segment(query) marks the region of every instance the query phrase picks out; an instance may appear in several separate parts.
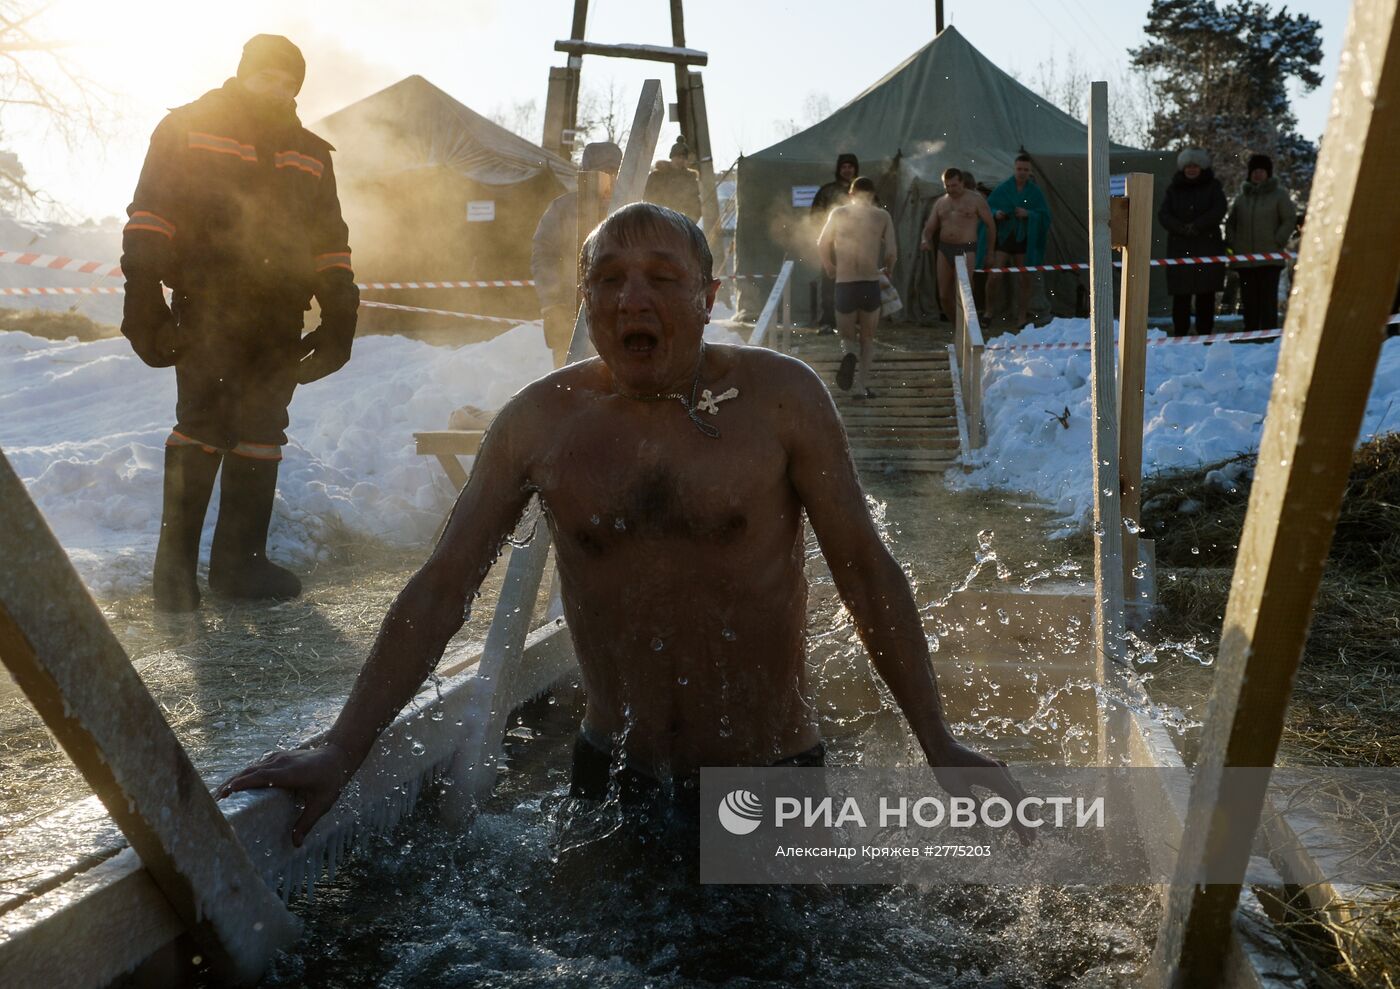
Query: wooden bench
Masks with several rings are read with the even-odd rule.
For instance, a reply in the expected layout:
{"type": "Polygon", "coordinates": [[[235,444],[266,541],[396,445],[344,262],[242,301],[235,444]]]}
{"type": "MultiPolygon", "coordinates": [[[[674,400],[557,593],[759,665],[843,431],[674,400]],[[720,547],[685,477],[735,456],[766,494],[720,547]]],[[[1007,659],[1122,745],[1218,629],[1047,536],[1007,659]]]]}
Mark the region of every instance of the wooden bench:
{"type": "Polygon", "coordinates": [[[447,430],[415,432],[416,452],[420,455],[436,457],[454,487],[459,491],[467,484],[468,474],[458,457],[473,456],[478,452],[482,438],[495,413],[467,405],[450,413],[447,430]]]}

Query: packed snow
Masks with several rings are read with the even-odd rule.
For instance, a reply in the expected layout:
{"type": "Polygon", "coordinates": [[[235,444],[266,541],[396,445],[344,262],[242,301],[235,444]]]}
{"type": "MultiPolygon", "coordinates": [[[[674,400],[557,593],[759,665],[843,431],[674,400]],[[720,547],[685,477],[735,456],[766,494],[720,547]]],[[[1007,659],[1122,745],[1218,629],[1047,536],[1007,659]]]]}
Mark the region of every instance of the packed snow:
{"type": "MultiPolygon", "coordinates": [[[[412,432],[446,428],[449,413],[465,404],[493,412],[526,383],[553,368],[539,322],[521,324],[486,342],[450,348],[397,336],[369,336],[356,341],[352,362],[333,376],[296,390],[270,537],[270,554],[276,560],[302,569],[328,555],[336,538],[368,536],[396,546],[429,545],[456,494],[434,459],[416,455],[412,432]]],[[[173,369],[151,370],[134,357],[124,337],[87,343],[52,341],[20,332],[0,333],[0,446],[95,596],[108,599],[147,590],[159,527],[164,443],[173,423],[176,389],[173,369]]],[[[706,330],[706,340],[736,344],[741,338],[720,324],[706,330]]],[[[215,514],[212,505],[204,533],[203,558],[206,562],[215,514]]]]}
{"type": "MultiPolygon", "coordinates": [[[[1043,343],[1089,342],[1090,326],[1088,319],[1057,319],[1048,325],[989,340],[984,365],[984,411],[988,441],[979,458],[984,465],[968,474],[950,472],[948,481],[953,487],[1000,488],[1034,493],[1060,513],[1061,535],[1080,530],[1089,523],[1092,507],[1090,383],[1090,350],[995,350],[990,348],[1043,343]]],[[[1278,340],[1263,343],[1154,345],[1147,348],[1143,463],[1145,474],[1207,464],[1257,450],[1279,352],[1278,340]]],[[[1400,430],[1400,337],[1386,340],[1360,434],[1363,440],[1379,433],[1400,430]]],[[[1155,329],[1149,338],[1166,336],[1155,329]]]]}

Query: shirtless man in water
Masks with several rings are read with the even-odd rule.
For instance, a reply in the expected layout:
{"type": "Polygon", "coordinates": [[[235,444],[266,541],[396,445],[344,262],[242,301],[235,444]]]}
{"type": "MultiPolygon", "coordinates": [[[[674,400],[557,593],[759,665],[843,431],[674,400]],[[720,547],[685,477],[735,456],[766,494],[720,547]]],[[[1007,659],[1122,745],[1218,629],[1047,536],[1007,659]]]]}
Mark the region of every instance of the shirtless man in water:
{"type": "MultiPolygon", "coordinates": [[[[291,836],[297,845],[336,799],[384,729],[431,673],[533,492],[543,500],[555,546],[568,624],[587,700],[574,768],[574,794],[601,797],[594,769],[625,738],[625,770],[637,781],[687,780],[705,766],[818,765],[823,754],[805,673],[804,509],[873,662],[911,725],[942,786],[966,796],[971,770],[1002,766],[954,740],[943,716],[921,620],[907,581],[871,523],[840,420],[824,384],[806,365],[772,351],[701,343],[718,285],[704,236],[689,219],[658,206],[639,202],[613,213],[588,239],[580,262],[590,333],[600,357],[567,366],[526,386],[496,415],[438,546],[392,604],[344,709],[321,746],[269,755],[227,781],[219,794],[271,785],[294,790],[305,804],[291,836]]],[[[1003,767],[996,789],[1013,802],[1020,790],[1003,767]]]]}
{"type": "Polygon", "coordinates": [[[947,194],[937,200],[923,229],[920,244],[921,250],[929,250],[936,245],[938,254],[936,259],[939,301],[948,320],[954,319],[957,299],[955,260],[959,254],[971,254],[975,263],[979,220],[988,227],[988,244],[996,245],[996,224],[985,198],[974,188],[967,188],[962,170],[951,167],[944,170],[942,177],[947,194]]]}

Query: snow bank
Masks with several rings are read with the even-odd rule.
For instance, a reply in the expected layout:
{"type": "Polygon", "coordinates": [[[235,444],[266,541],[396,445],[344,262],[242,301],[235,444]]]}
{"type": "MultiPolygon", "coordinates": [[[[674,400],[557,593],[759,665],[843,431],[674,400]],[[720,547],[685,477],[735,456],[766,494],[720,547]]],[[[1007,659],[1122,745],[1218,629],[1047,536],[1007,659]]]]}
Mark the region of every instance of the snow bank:
{"type": "MultiPolygon", "coordinates": [[[[539,322],[521,324],[490,341],[453,348],[437,346],[397,336],[369,336],[357,340],[352,361],[335,376],[299,389],[294,397],[270,540],[273,557],[301,568],[328,555],[327,543],[339,532],[373,537],[395,545],[429,544],[455,494],[435,460],[416,455],[412,432],[445,427],[450,413],[464,404],[495,411],[523,385],[553,368],[539,322]]],[[[0,445],[95,596],[105,599],[146,589],[159,527],[164,442],[173,422],[176,380],[172,371],[150,369],[135,358],[123,337],[88,343],[50,341],[19,332],[0,333],[0,445]]],[[[737,335],[716,325],[706,330],[707,341],[739,343],[737,335]]],[[[203,554],[206,561],[214,511],[205,527],[203,554]]]]}
{"type": "MultiPolygon", "coordinates": [[[[1061,514],[1064,534],[1086,526],[1092,511],[1090,387],[1091,353],[1087,350],[987,351],[984,368],[984,406],[989,444],[981,453],[987,465],[968,474],[949,473],[951,487],[1003,488],[1036,493],[1061,514]],[[1069,409],[1068,428],[1055,419],[1069,409]]],[[[1149,346],[1145,392],[1144,473],[1197,466],[1257,450],[1279,351],[1278,340],[1261,344],[1149,346]]],[[[1362,430],[1362,438],[1400,427],[1400,387],[1400,338],[1386,340],[1362,430]]],[[[1088,319],[1057,319],[1046,326],[996,338],[989,345],[1089,341],[1088,319]]]]}

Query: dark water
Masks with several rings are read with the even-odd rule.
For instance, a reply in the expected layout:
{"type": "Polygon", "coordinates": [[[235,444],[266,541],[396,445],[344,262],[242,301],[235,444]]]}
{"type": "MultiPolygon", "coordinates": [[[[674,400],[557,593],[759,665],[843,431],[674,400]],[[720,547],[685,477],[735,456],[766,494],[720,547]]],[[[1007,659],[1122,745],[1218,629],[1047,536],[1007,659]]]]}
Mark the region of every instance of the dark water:
{"type": "Polygon", "coordinates": [[[431,798],[393,838],[378,840],[297,911],[307,924],[299,949],[278,959],[267,986],[349,987],[571,986],[1133,986],[1158,920],[1155,895],[1142,888],[864,887],[703,886],[698,883],[694,832],[682,826],[627,823],[599,838],[618,822],[605,812],[568,825],[567,766],[577,709],[540,703],[524,712],[509,745],[510,764],[493,799],[469,830],[449,833],[435,818],[431,798]]]}

